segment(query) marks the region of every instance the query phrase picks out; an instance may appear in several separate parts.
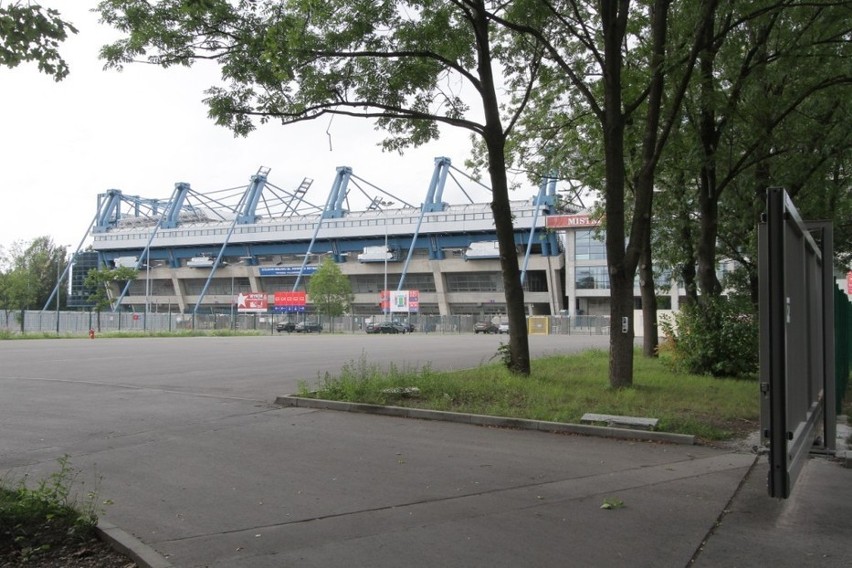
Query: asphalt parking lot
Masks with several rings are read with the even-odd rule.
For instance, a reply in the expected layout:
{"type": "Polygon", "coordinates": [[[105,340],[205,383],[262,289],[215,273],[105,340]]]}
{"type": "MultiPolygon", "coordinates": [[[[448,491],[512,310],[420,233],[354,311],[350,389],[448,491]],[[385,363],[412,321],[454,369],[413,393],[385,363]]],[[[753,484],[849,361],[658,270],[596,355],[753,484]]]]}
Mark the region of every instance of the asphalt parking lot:
{"type": "MultiPolygon", "coordinates": [[[[388,335],[277,334],[273,336],[245,337],[33,340],[0,342],[0,355],[3,361],[2,378],[39,380],[47,384],[60,381],[158,389],[272,402],[277,395],[294,393],[300,380],[310,381],[327,372],[338,373],[346,363],[364,361],[368,364],[386,366],[391,363],[418,367],[428,365],[438,369],[462,368],[487,363],[494,357],[501,342],[508,341],[504,335],[446,335],[413,333],[398,336],[388,335]]],[[[530,347],[532,356],[594,348],[608,349],[608,336],[536,336],[531,338],[530,347]]]]}
{"type": "MultiPolygon", "coordinates": [[[[477,365],[490,359],[501,342],[500,336],[386,335],[331,336],[326,334],[253,337],[0,341],[0,475],[7,479],[28,473],[36,480],[56,469],[56,459],[66,454],[80,472],[78,488],[113,503],[103,506],[102,517],[151,547],[173,567],[242,567],[555,566],[690,566],[699,550],[709,550],[705,565],[751,565],[743,531],[730,531],[737,538],[706,542],[726,509],[738,510],[732,498],[747,478],[761,485],[755,455],[713,448],[625,441],[276,406],[274,397],[294,392],[300,380],[310,381],[351,361],[446,368],[477,365]],[[601,510],[602,501],[614,498],[625,503],[618,511],[601,510]]],[[[819,553],[822,566],[846,566],[850,558],[838,536],[848,524],[838,523],[831,533],[765,560],[777,566],[806,566],[819,553]],[[837,549],[815,551],[812,541],[837,549]]],[[[531,337],[533,356],[606,346],[608,337],[531,337]]],[[[800,512],[814,516],[800,505],[780,508],[760,527],[795,527],[800,512]]],[[[752,519],[749,501],[741,519],[752,519]]]]}

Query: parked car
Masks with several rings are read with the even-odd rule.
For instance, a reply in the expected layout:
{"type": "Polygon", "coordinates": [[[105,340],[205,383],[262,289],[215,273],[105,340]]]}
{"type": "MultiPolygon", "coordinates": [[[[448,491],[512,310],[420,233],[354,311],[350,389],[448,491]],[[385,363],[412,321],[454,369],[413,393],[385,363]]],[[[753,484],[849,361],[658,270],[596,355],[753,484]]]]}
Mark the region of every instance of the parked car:
{"type": "Polygon", "coordinates": [[[298,333],[314,333],[312,332],[320,333],[323,331],[323,327],[321,323],[315,322],[300,322],[295,325],[294,331],[298,333]]]}
{"type": "Polygon", "coordinates": [[[403,321],[394,321],[393,323],[397,325],[402,327],[405,331],[406,332],[410,333],[415,331],[416,330],[416,326],[412,323],[403,321]]]}
{"type": "Polygon", "coordinates": [[[296,330],[296,324],[292,322],[280,322],[276,324],[276,330],[278,333],[285,332],[290,333],[296,330]]]}
{"type": "Polygon", "coordinates": [[[408,329],[404,326],[393,322],[382,322],[368,325],[365,330],[367,334],[393,334],[406,333],[408,329]]]}
{"type": "Polygon", "coordinates": [[[477,334],[481,333],[490,334],[494,334],[498,333],[498,326],[491,322],[485,321],[483,322],[476,322],[474,325],[474,333],[477,334]]]}
{"type": "Polygon", "coordinates": [[[498,333],[501,334],[508,334],[509,332],[509,325],[506,321],[502,323],[498,324],[498,333]]]}

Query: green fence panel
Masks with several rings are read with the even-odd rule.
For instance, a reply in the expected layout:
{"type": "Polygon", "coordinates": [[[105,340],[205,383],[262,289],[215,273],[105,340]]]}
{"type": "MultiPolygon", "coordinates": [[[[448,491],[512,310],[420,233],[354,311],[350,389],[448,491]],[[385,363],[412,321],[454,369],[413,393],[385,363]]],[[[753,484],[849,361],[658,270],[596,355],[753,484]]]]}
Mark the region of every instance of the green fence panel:
{"type": "Polygon", "coordinates": [[[835,287],[835,343],[836,399],[836,411],[839,415],[842,411],[842,404],[847,391],[850,371],[850,358],[852,354],[852,306],[846,294],[839,289],[835,287]]]}

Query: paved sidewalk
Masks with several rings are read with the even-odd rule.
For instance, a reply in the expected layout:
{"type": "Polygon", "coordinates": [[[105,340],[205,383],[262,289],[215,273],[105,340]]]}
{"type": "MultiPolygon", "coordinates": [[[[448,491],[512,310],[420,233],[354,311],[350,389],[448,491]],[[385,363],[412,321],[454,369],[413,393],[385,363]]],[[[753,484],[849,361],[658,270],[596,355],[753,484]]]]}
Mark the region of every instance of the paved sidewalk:
{"type": "Polygon", "coordinates": [[[232,462],[236,441],[227,436],[216,459],[195,453],[193,460],[227,460],[232,466],[216,465],[217,478],[202,481],[212,500],[185,491],[169,492],[167,512],[157,506],[113,519],[159,551],[175,567],[255,567],[512,566],[653,567],[852,566],[852,553],[847,538],[852,526],[852,472],[829,458],[812,458],[805,467],[791,499],[782,502],[766,496],[767,457],[710,448],[484,428],[475,426],[323,411],[284,409],[267,414],[263,423],[252,426],[240,445],[241,463],[232,462]],[[282,462],[262,442],[282,429],[296,438],[311,434],[316,447],[282,462]],[[318,450],[332,444],[332,455],[318,450]],[[335,441],[321,438],[330,431],[335,441]],[[602,510],[604,502],[616,507],[602,510]]]}
{"type": "Polygon", "coordinates": [[[723,516],[721,522],[697,558],[696,567],[744,567],[771,566],[775,568],[800,568],[804,567],[841,568],[852,568],[852,546],[849,539],[852,534],[852,469],[844,468],[838,461],[819,457],[811,458],[803,469],[790,497],[784,501],[767,497],[766,481],[767,461],[764,456],[745,480],[742,488],[723,516]]]}
{"type": "Polygon", "coordinates": [[[686,566],[755,461],[755,456],[702,447],[615,440],[326,411],[283,409],[262,413],[249,422],[238,421],[210,435],[176,445],[167,440],[137,449],[139,461],[152,467],[120,473],[122,479],[132,478],[108,519],[152,546],[178,567],[352,567],[445,566],[449,567],[686,566]],[[624,505],[609,511],[600,507],[607,501],[624,505]]]}
{"type": "Polygon", "coordinates": [[[742,487],[721,518],[721,522],[699,554],[695,567],[750,567],[754,566],[843,568],[852,567],[852,547],[849,542],[852,531],[852,470],[849,463],[850,451],[848,441],[852,430],[844,416],[838,418],[836,443],[838,450],[836,457],[811,457],[804,467],[788,500],[778,500],[767,497],[767,476],[769,469],[767,456],[761,457],[752,471],[745,477],[742,487]]]}

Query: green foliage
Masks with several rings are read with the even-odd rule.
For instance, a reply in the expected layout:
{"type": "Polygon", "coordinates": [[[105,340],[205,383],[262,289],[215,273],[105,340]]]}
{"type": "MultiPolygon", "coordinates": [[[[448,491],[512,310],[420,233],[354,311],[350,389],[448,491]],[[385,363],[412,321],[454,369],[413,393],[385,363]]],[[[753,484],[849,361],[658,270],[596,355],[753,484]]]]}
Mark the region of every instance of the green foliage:
{"type": "Polygon", "coordinates": [[[310,278],[308,292],[312,303],[316,306],[319,313],[328,316],[334,317],[343,315],[348,310],[352,296],[351,282],[342,272],[337,264],[329,257],[325,257],[320,267],[310,278]]]}
{"type": "MultiPolygon", "coordinates": [[[[45,305],[57,282],[58,272],[65,268],[66,247],[55,246],[50,237],[42,236],[27,242],[20,241],[13,243],[11,249],[0,254],[0,309],[9,310],[17,310],[41,308],[45,305]]],[[[66,296],[65,288],[59,289],[60,301],[66,296]]]]}
{"type": "Polygon", "coordinates": [[[849,130],[852,126],[849,93],[851,42],[842,40],[848,32],[848,7],[838,4],[783,4],[759,0],[718,4],[713,23],[716,34],[700,54],[700,63],[686,96],[681,126],[674,135],[660,164],[655,197],[656,238],[654,244],[655,258],[683,275],[688,290],[696,287],[694,268],[697,264],[705,268],[701,294],[717,294],[720,288],[714,278],[717,260],[734,260],[743,268],[738,280],[742,290],[756,295],[757,267],[755,225],[763,208],[761,193],[766,187],[785,187],[804,218],[835,220],[836,257],[846,264],[852,256],[852,227],[847,223],[852,205],[849,178],[850,153],[849,130]]]}
{"type": "Polygon", "coordinates": [[[13,487],[4,483],[0,484],[0,557],[18,557],[23,564],[34,558],[52,544],[78,542],[91,536],[97,521],[97,491],[93,487],[82,499],[72,492],[73,485],[82,485],[78,480],[79,471],[71,466],[68,455],[58,459],[59,469],[31,487],[27,486],[26,477],[13,487]]]}
{"type": "Polygon", "coordinates": [[[136,279],[139,270],[127,267],[120,267],[113,269],[104,268],[97,270],[90,270],[84,282],[84,286],[95,291],[88,299],[95,304],[95,308],[99,311],[106,309],[110,307],[111,301],[108,292],[110,285],[117,283],[122,286],[127,281],[136,279]]]}
{"type": "Polygon", "coordinates": [[[63,20],[57,10],[35,4],[14,2],[4,7],[0,4],[0,66],[13,68],[24,62],[36,62],[40,71],[51,76],[57,81],[66,77],[69,71],[67,64],[60,55],[58,49],[60,43],[67,39],[69,32],[76,34],[78,30],[70,23],[63,20]]]}
{"type": "Polygon", "coordinates": [[[661,358],[677,371],[719,377],[755,378],[758,368],[758,320],[753,306],[748,300],[741,298],[714,297],[702,296],[698,303],[685,306],[674,316],[674,321],[663,322],[668,341],[661,349],[661,358]]]}
{"type": "Polygon", "coordinates": [[[502,363],[508,368],[510,368],[512,362],[510,346],[505,343],[501,342],[494,357],[499,358],[502,363]]]}

